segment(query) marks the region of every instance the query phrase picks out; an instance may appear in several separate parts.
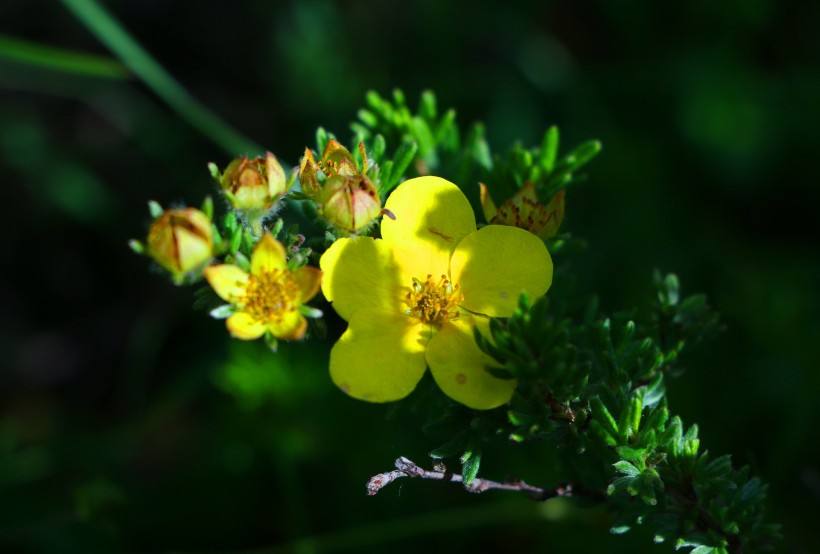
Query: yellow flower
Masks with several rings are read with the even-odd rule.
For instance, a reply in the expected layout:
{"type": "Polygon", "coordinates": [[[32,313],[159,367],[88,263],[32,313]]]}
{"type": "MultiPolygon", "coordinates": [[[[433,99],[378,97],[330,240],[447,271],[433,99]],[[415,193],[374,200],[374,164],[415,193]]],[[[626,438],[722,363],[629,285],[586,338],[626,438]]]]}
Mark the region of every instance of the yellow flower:
{"type": "Polygon", "coordinates": [[[302,305],[315,296],[319,289],[322,273],[317,268],[306,266],[291,272],[287,267],[285,250],[282,244],[273,238],[269,233],[265,233],[252,253],[249,274],[232,264],[213,265],[205,269],[205,276],[211,286],[218,295],[233,306],[235,311],[226,321],[227,328],[234,337],[245,340],[253,340],[268,332],[279,339],[298,340],[304,336],[307,325],[302,305]]]}
{"type": "Polygon", "coordinates": [[[474,326],[486,330],[490,317],[511,317],[522,290],[536,297],[545,294],[552,281],[552,260],[541,239],[519,228],[491,225],[478,230],[470,203],[456,185],[437,177],[424,177],[408,180],[394,190],[385,206],[396,218],[382,218],[380,240],[367,237],[344,238],[336,241],[321,258],[320,265],[325,274],[322,290],[341,317],[350,324],[330,353],[330,371],[333,381],[351,397],[374,402],[400,400],[412,392],[428,366],[437,384],[447,396],[473,409],[490,409],[509,401],[517,382],[495,378],[484,367],[497,364],[478,349],[473,336],[474,326]]]}
{"type": "Polygon", "coordinates": [[[151,225],[147,239],[147,253],[158,263],[172,273],[176,282],[181,283],[187,274],[199,270],[213,255],[213,242],[211,222],[207,215],[194,208],[165,210],[151,225]]]}

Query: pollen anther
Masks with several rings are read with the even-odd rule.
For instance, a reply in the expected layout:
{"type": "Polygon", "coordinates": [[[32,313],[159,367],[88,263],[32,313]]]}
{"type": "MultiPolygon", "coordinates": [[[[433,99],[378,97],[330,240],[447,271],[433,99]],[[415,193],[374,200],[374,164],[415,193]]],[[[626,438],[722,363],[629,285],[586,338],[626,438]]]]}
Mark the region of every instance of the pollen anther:
{"type": "Polygon", "coordinates": [[[258,275],[251,275],[245,294],[241,301],[245,311],[255,319],[266,323],[275,322],[280,323],[286,314],[297,309],[297,303],[299,292],[299,288],[292,273],[275,269],[271,271],[262,270],[258,275]]]}
{"type": "Polygon", "coordinates": [[[425,282],[413,277],[413,282],[406,296],[406,304],[410,308],[404,312],[424,323],[439,324],[459,318],[458,304],[462,302],[464,297],[460,292],[460,286],[450,282],[446,275],[442,275],[438,282],[434,281],[432,275],[428,274],[425,282]]]}

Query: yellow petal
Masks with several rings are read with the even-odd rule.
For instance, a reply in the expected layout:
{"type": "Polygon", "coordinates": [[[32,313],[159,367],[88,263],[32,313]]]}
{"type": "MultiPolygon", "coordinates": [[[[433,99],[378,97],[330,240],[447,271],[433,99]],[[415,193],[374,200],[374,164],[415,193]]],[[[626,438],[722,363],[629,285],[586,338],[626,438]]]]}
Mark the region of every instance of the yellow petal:
{"type": "Polygon", "coordinates": [[[403,302],[404,295],[408,291],[401,288],[398,270],[393,259],[392,251],[385,241],[366,237],[340,238],[324,253],[320,260],[320,266],[324,274],[322,281],[322,290],[326,298],[333,303],[333,307],[340,316],[348,321],[360,309],[378,308],[388,310],[394,310],[399,313],[406,309],[403,302]]]}
{"type": "Polygon", "coordinates": [[[448,273],[450,255],[462,239],[476,229],[475,215],[467,199],[457,186],[441,178],[428,176],[408,180],[396,188],[387,200],[385,207],[395,218],[383,216],[381,226],[382,237],[395,249],[397,262],[403,269],[405,274],[424,280],[429,273],[435,277],[448,273]]]}
{"type": "Polygon", "coordinates": [[[491,409],[508,402],[514,391],[518,381],[498,379],[485,370],[486,366],[499,367],[498,363],[480,350],[474,341],[473,326],[478,324],[486,328],[486,319],[464,316],[461,318],[444,324],[441,329],[431,340],[426,352],[426,359],[436,383],[446,395],[460,403],[475,409],[491,409]]]}
{"type": "Polygon", "coordinates": [[[221,264],[207,267],[204,272],[205,277],[215,292],[219,296],[224,300],[232,304],[236,304],[241,297],[244,296],[249,279],[249,275],[235,265],[227,264],[221,264]]]}
{"type": "Polygon", "coordinates": [[[273,335],[279,338],[287,340],[298,340],[302,339],[307,328],[307,321],[298,311],[288,311],[283,316],[282,321],[278,322],[273,321],[268,324],[268,328],[273,335]]]}
{"type": "Polygon", "coordinates": [[[305,266],[296,270],[294,274],[296,282],[299,288],[299,303],[302,304],[313,298],[317,293],[320,287],[323,273],[317,268],[309,266],[305,266]]]}
{"type": "Polygon", "coordinates": [[[283,245],[278,241],[269,233],[265,233],[256,246],[251,257],[251,274],[256,275],[260,275],[262,271],[271,272],[275,270],[283,271],[286,267],[286,254],[283,245]]]}
{"type": "Polygon", "coordinates": [[[388,402],[404,398],[412,392],[426,370],[424,351],[427,341],[426,326],[402,314],[382,310],[362,309],[353,314],[348,328],[331,350],[330,359],[330,372],[333,382],[351,397],[372,402],[388,402]]]}
{"type": "Polygon", "coordinates": [[[510,317],[515,309],[520,293],[525,290],[531,297],[536,298],[545,294],[552,282],[553,264],[547,248],[537,236],[518,228],[498,225],[489,225],[464,238],[458,246],[451,259],[450,269],[453,282],[459,284],[464,297],[461,306],[471,311],[495,317],[510,317]]]}
{"type": "Polygon", "coordinates": [[[230,316],[226,321],[226,325],[231,335],[236,338],[244,340],[251,340],[256,339],[263,335],[266,329],[266,324],[253,318],[245,312],[238,312],[230,316]]]}

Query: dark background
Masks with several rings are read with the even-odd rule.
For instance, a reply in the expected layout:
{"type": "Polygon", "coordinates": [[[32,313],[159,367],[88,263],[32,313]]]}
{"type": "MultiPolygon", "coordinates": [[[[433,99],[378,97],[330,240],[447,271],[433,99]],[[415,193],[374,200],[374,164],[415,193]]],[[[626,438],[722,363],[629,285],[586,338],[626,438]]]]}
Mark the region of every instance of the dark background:
{"type": "MultiPolygon", "coordinates": [[[[174,2],[135,0],[105,4],[142,45],[197,99],[288,164],[294,164],[320,124],[344,138],[369,88],[386,95],[399,86],[414,105],[421,90],[434,89],[441,107],[456,107],[461,125],[483,119],[493,148],[502,151],[516,140],[535,145],[550,124],[560,125],[565,150],[587,139],[600,138],[605,150],[588,168],[589,181],[570,191],[565,229],[589,241],[589,249],[572,257],[580,291],[598,292],[605,310],[625,309],[642,301],[654,268],[679,274],[685,293],[706,292],[727,327],[717,340],[699,345],[686,356],[687,374],[668,385],[672,410],[701,428],[702,445],[715,454],[728,453],[770,484],[769,520],[784,523],[784,552],[811,552],[820,547],[816,525],[820,506],[820,357],[818,232],[820,92],[820,4],[766,0],[707,2],[470,2],[174,2]]],[[[272,358],[261,343],[230,341],[221,324],[191,310],[191,290],[175,288],[125,245],[148,229],[147,200],[196,205],[213,190],[205,165],[210,160],[224,167],[233,155],[193,128],[138,79],[99,79],[26,66],[0,56],[0,168],[3,183],[2,282],[0,296],[0,547],[11,552],[325,551],[514,550],[551,551],[671,551],[670,546],[652,546],[648,531],[612,538],[606,512],[556,500],[540,506],[504,492],[475,497],[447,484],[414,481],[392,486],[373,498],[364,497],[364,482],[403,454],[421,463],[433,445],[412,420],[385,421],[386,407],[355,402],[336,391],[326,374],[326,343],[291,346],[272,358]]],[[[111,55],[61,3],[6,0],[0,6],[0,34],[69,50],[111,55]]],[[[561,478],[539,463],[539,447],[534,445],[488,452],[482,474],[499,479],[509,473],[546,486],[561,478]]]]}

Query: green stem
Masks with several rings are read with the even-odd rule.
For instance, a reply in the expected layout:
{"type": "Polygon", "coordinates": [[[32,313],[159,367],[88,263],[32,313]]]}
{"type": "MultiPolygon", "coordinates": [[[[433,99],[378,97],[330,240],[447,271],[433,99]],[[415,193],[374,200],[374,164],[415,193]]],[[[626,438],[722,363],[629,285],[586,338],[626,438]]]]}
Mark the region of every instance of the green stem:
{"type": "Polygon", "coordinates": [[[107,11],[94,0],[61,0],[66,7],[138,77],[184,119],[231,155],[243,154],[254,155],[263,153],[264,149],[240,133],[195,99],[143,48],[126,31],[107,11]]]}

